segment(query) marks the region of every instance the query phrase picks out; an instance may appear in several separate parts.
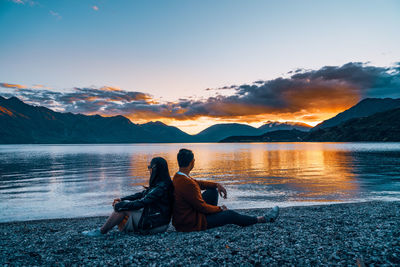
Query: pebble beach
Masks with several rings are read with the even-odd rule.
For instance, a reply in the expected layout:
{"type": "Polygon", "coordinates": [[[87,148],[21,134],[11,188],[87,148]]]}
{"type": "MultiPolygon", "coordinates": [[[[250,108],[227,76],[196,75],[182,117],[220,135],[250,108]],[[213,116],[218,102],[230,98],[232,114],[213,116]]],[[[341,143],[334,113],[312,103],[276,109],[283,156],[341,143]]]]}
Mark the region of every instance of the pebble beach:
{"type": "MultiPolygon", "coordinates": [[[[123,234],[115,230],[104,236],[98,237],[87,237],[81,234],[82,231],[99,227],[104,223],[106,217],[96,217],[1,223],[0,266],[18,266],[22,265],[37,266],[140,266],[217,266],[221,265],[234,266],[394,266],[400,266],[400,202],[385,202],[376,201],[369,202],[281,208],[281,213],[277,223],[259,224],[244,228],[232,225],[200,232],[184,233],[176,232],[171,226],[166,233],[154,235],[123,234]]],[[[251,209],[240,211],[247,214],[260,215],[267,213],[269,209],[251,209]]]]}

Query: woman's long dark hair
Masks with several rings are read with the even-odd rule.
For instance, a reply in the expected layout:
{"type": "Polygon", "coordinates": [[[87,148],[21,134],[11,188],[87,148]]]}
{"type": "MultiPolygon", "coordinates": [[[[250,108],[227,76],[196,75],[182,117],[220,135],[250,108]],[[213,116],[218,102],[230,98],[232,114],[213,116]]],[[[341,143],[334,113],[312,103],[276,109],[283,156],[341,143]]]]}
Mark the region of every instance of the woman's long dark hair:
{"type": "Polygon", "coordinates": [[[171,177],[170,176],[167,162],[164,158],[160,157],[156,157],[152,159],[150,163],[150,167],[152,168],[152,173],[150,177],[149,184],[149,188],[150,188],[154,187],[160,183],[164,183],[168,186],[172,185],[171,177]]]}

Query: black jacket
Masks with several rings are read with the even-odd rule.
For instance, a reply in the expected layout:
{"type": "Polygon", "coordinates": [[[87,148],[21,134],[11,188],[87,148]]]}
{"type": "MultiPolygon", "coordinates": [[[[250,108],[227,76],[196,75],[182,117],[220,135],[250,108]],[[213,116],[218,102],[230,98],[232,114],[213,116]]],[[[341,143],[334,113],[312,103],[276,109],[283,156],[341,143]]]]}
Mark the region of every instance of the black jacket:
{"type": "Polygon", "coordinates": [[[166,182],[159,182],[152,187],[138,193],[121,198],[121,202],[115,204],[114,209],[116,211],[122,211],[137,210],[143,208],[143,213],[138,226],[139,230],[144,231],[163,225],[169,224],[172,215],[173,195],[173,187],[172,183],[166,182]]]}

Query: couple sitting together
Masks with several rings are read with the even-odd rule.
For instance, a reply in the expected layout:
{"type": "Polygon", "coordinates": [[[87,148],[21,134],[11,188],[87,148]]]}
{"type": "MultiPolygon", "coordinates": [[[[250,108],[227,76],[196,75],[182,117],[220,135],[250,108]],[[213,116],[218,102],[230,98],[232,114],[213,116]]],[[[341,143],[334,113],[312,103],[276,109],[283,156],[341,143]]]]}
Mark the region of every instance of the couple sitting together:
{"type": "Polygon", "coordinates": [[[229,224],[235,224],[241,226],[247,226],[259,223],[275,222],[279,214],[279,209],[276,205],[268,214],[259,217],[244,215],[229,209],[224,205],[218,207],[218,194],[225,198],[228,196],[226,190],[221,184],[213,182],[197,180],[190,177],[189,173],[193,169],[195,160],[192,150],[181,149],[177,156],[179,166],[179,170],[174,176],[172,182],[170,177],[167,163],[165,159],[158,157],[152,159],[148,168],[150,172],[149,186],[144,191],[119,199],[115,199],[113,203],[114,211],[101,228],[89,231],[84,231],[83,234],[90,236],[100,236],[106,233],[118,224],[119,231],[131,232],[135,232],[147,234],[165,232],[169,225],[172,214],[172,223],[177,231],[187,232],[204,230],[229,224]],[[202,193],[201,194],[201,190],[206,190],[202,193]]]}

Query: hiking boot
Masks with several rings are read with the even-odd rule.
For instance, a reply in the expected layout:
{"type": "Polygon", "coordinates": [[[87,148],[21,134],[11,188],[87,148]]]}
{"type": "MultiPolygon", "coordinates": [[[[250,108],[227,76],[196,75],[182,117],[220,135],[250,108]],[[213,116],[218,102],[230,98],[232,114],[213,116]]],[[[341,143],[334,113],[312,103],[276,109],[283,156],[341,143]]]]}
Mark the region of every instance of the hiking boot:
{"type": "Polygon", "coordinates": [[[98,237],[103,235],[100,230],[101,229],[92,229],[94,230],[84,231],[82,233],[83,235],[91,237],[98,237]]]}
{"type": "Polygon", "coordinates": [[[264,217],[267,223],[268,222],[275,222],[279,215],[279,208],[280,207],[276,206],[274,207],[273,207],[271,211],[264,216],[264,217]]]}

